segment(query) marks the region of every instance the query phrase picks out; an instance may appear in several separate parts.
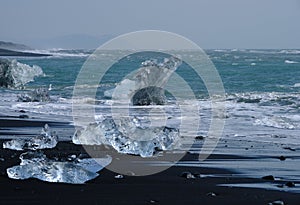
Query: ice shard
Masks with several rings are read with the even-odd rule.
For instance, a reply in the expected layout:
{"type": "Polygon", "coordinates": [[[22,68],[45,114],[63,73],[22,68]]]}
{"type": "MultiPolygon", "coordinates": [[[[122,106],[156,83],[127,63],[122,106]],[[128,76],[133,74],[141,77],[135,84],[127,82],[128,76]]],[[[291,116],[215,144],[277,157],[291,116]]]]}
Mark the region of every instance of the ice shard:
{"type": "Polygon", "coordinates": [[[120,153],[138,155],[142,157],[152,157],[157,151],[162,150],[168,150],[176,148],[178,146],[179,136],[179,130],[175,128],[170,128],[165,126],[159,127],[151,127],[143,126],[137,118],[129,119],[131,118],[125,118],[121,120],[117,123],[111,118],[105,118],[102,122],[90,124],[84,130],[80,130],[75,133],[72,139],[73,143],[77,144],[92,145],[109,145],[111,146],[120,153]]]}
{"type": "Polygon", "coordinates": [[[105,119],[100,122],[90,124],[84,128],[86,129],[76,131],[72,139],[73,143],[87,145],[108,145],[112,147],[120,153],[138,155],[142,157],[151,157],[161,150],[167,150],[176,148],[179,140],[179,129],[163,126],[152,126],[151,122],[145,125],[135,116],[129,116],[123,108],[132,105],[160,105],[165,104],[166,99],[165,98],[164,88],[173,72],[175,71],[182,62],[179,58],[172,56],[169,58],[165,58],[163,62],[159,63],[155,60],[150,60],[143,62],[141,66],[137,71],[130,74],[116,86],[115,90],[108,90],[103,94],[107,97],[112,96],[112,116],[105,119]]]}
{"type": "Polygon", "coordinates": [[[169,78],[174,71],[179,67],[182,62],[179,58],[172,56],[172,57],[164,59],[164,62],[158,63],[157,60],[149,60],[142,62],[141,66],[136,73],[120,82],[116,88],[112,90],[108,90],[104,92],[104,96],[113,98],[114,100],[118,100],[122,101],[130,99],[133,105],[161,105],[165,104],[166,100],[164,88],[169,78]]]}
{"type": "Polygon", "coordinates": [[[111,163],[112,158],[108,156],[106,158],[92,159],[93,158],[85,159],[77,159],[72,162],[66,161],[55,161],[47,158],[43,153],[39,152],[29,152],[23,153],[20,157],[21,161],[20,165],[14,166],[7,169],[7,173],[9,178],[17,179],[21,179],[36,178],[43,181],[52,182],[66,183],[77,184],[82,184],[88,181],[97,177],[100,170],[111,163]]]}
{"type": "Polygon", "coordinates": [[[3,148],[5,148],[15,150],[35,150],[40,149],[51,148],[55,147],[58,141],[58,137],[56,136],[55,132],[52,132],[49,126],[46,124],[42,130],[40,135],[32,137],[33,138],[23,139],[14,139],[3,143],[3,148]]]}
{"type": "Polygon", "coordinates": [[[18,101],[23,102],[48,102],[52,99],[50,99],[49,90],[45,88],[38,88],[26,94],[21,94],[23,95],[18,96],[18,101]]]}
{"type": "Polygon", "coordinates": [[[15,60],[12,60],[0,59],[0,87],[17,88],[19,88],[23,86],[27,83],[34,80],[34,77],[43,75],[44,74],[42,70],[39,66],[36,65],[30,66],[26,64],[23,64],[15,60]]]}

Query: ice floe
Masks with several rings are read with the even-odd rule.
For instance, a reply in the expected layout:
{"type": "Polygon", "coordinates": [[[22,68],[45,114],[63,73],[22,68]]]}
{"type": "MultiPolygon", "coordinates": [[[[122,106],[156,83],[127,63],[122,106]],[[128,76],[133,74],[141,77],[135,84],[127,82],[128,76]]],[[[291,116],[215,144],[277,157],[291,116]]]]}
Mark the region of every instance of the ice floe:
{"type": "Polygon", "coordinates": [[[56,136],[55,132],[51,131],[50,127],[46,124],[42,130],[40,135],[36,136],[26,139],[13,139],[9,141],[4,142],[3,144],[3,148],[5,148],[15,150],[33,150],[50,148],[54,148],[56,145],[58,141],[58,137],[56,136]]]}
{"type": "Polygon", "coordinates": [[[135,118],[124,118],[116,122],[111,118],[107,118],[100,122],[91,124],[84,129],[77,131],[74,135],[72,139],[73,143],[77,144],[90,145],[109,145],[111,146],[120,153],[138,155],[142,157],[150,157],[154,155],[157,151],[162,150],[166,150],[173,149],[177,147],[179,143],[179,130],[175,128],[165,127],[167,126],[155,127],[149,127],[145,126],[141,123],[139,119],[135,118]]]}
{"type": "Polygon", "coordinates": [[[82,184],[88,181],[97,177],[100,170],[111,163],[112,159],[111,157],[93,159],[91,158],[74,160],[73,162],[65,161],[57,161],[47,158],[43,153],[39,152],[34,152],[30,151],[30,152],[23,153],[20,157],[21,161],[20,165],[14,166],[7,169],[7,173],[9,178],[16,179],[21,179],[36,178],[43,181],[52,182],[66,183],[77,184],[82,184]]]}

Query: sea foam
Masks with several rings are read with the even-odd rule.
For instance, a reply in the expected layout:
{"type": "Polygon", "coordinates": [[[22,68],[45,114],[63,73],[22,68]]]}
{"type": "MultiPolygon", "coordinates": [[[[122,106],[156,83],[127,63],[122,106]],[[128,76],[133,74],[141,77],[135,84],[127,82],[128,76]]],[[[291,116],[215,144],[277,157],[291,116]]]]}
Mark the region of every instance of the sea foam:
{"type": "Polygon", "coordinates": [[[285,60],[285,63],[288,64],[297,64],[298,62],[290,60],[285,60]]]}

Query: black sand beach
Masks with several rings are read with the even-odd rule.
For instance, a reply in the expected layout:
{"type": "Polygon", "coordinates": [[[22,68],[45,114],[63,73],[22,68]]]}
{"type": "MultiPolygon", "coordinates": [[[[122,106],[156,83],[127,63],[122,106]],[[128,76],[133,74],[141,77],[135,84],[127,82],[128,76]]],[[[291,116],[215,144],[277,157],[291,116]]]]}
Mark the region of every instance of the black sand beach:
{"type": "MultiPolygon", "coordinates": [[[[6,168],[19,164],[19,155],[26,151],[15,151],[1,148],[0,153],[1,162],[0,163],[0,180],[1,186],[0,198],[1,204],[131,204],[235,204],[267,204],[280,199],[285,204],[299,204],[300,195],[296,193],[253,188],[242,188],[218,186],[220,184],[251,183],[264,183],[267,181],[260,178],[234,177],[234,172],[220,168],[190,167],[178,166],[174,166],[160,173],[148,176],[137,177],[135,176],[126,176],[122,179],[115,179],[117,173],[104,169],[99,172],[100,176],[82,185],[76,185],[52,183],[43,182],[35,179],[23,180],[15,180],[7,178],[6,168]],[[189,179],[181,176],[182,172],[199,173],[202,175],[209,175],[212,177],[204,177],[189,179]]],[[[54,149],[47,149],[43,152],[50,158],[58,157],[56,158],[64,159],[71,154],[87,156],[85,151],[82,146],[72,144],[71,142],[60,142],[54,149]]],[[[39,128],[44,122],[40,122],[23,119],[16,120],[12,118],[5,117],[0,119],[0,126],[1,136],[7,136],[9,130],[18,129],[22,123],[25,127],[39,128]]],[[[226,160],[230,159],[237,160],[241,159],[246,160],[252,158],[248,156],[246,157],[221,154],[213,154],[206,160],[226,160]]],[[[195,154],[187,154],[180,162],[189,161],[197,161],[199,155],[195,154]]],[[[64,125],[50,122],[53,129],[63,129],[64,125]]],[[[1,140],[1,143],[6,140],[1,140]]]]}

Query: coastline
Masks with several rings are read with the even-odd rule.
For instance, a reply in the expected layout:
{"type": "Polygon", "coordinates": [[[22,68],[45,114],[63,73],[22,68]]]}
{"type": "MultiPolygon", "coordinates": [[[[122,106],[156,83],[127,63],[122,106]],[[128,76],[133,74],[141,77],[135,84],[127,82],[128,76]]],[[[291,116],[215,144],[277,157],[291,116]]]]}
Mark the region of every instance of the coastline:
{"type": "MultiPolygon", "coordinates": [[[[276,182],[269,181],[259,178],[252,178],[241,175],[236,175],[234,168],[230,170],[225,167],[205,167],[205,162],[214,162],[231,160],[236,161],[242,160],[243,161],[260,160],[255,154],[247,156],[226,154],[226,149],[222,155],[217,151],[204,161],[202,167],[202,162],[197,162],[198,155],[192,152],[188,152],[177,165],[169,168],[162,172],[152,175],[139,177],[133,176],[124,176],[123,180],[114,178],[118,174],[106,169],[101,170],[98,177],[82,185],[76,185],[52,183],[45,182],[34,179],[22,180],[15,180],[7,178],[6,168],[19,164],[19,155],[25,151],[4,150],[1,145],[0,156],[3,160],[0,163],[0,179],[1,187],[5,187],[0,194],[0,199],[3,204],[83,204],[81,203],[93,204],[198,204],[267,204],[277,200],[281,200],[286,204],[297,204],[299,200],[299,194],[291,192],[270,190],[266,189],[233,187],[231,186],[220,186],[221,184],[266,183],[273,183],[276,187],[276,182]],[[184,172],[199,173],[205,177],[190,179],[180,176],[184,172]],[[196,162],[201,166],[181,166],[185,162],[196,162]]],[[[79,145],[75,145],[70,142],[65,141],[60,143],[53,149],[46,149],[42,151],[50,158],[57,158],[64,159],[71,154],[88,156],[83,147],[79,145]]],[[[30,129],[38,128],[45,122],[41,121],[24,119],[10,120],[6,118],[1,119],[1,128],[0,137],[10,134],[12,138],[16,138],[15,135],[6,131],[22,129],[22,124],[30,129]]],[[[68,126],[62,123],[52,123],[47,121],[54,130],[68,126]]],[[[232,147],[237,146],[226,140],[227,147],[232,147]]],[[[224,142],[220,142],[219,147],[225,147],[224,142]]],[[[1,139],[1,144],[6,140],[1,139]]],[[[271,148],[265,147],[266,151],[271,148]]],[[[296,150],[293,154],[298,153],[296,150]]],[[[287,182],[283,180],[282,183],[287,182]]]]}

